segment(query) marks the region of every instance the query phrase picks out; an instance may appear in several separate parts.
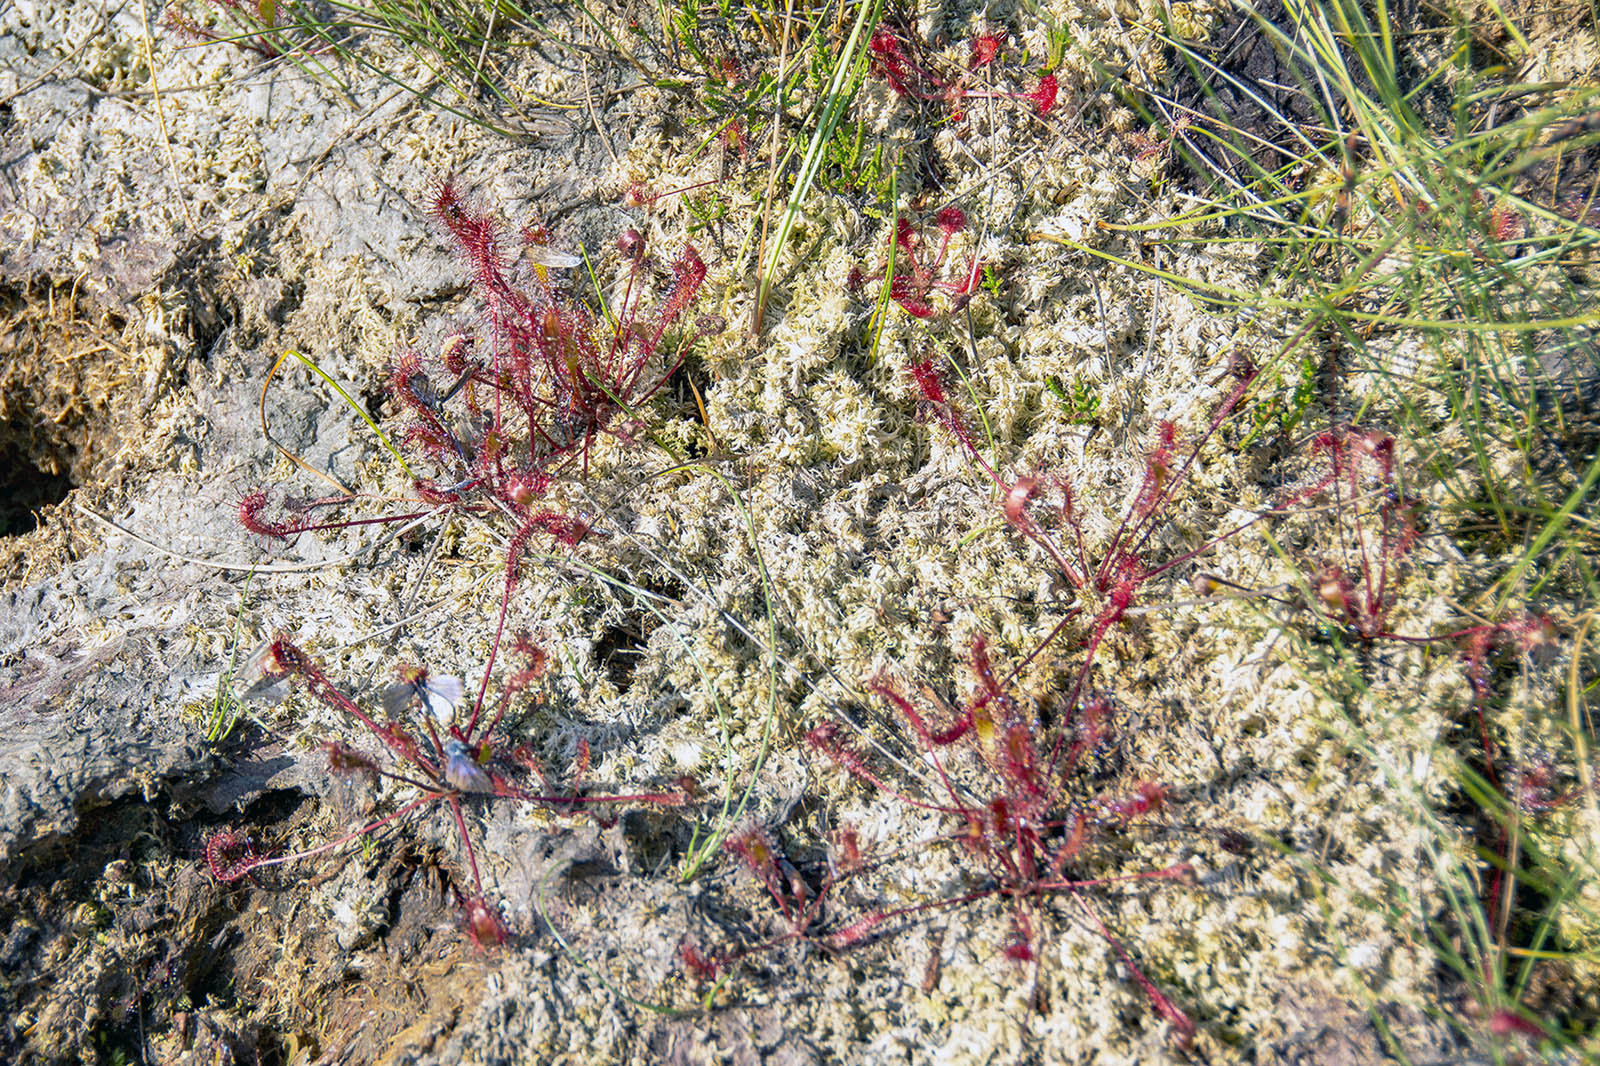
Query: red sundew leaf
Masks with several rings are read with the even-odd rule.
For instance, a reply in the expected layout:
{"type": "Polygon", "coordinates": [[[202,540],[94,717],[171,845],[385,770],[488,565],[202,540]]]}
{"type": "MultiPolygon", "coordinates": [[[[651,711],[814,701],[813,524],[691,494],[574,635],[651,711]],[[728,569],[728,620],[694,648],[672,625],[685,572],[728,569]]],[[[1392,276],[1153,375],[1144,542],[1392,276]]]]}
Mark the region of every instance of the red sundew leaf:
{"type": "Polygon", "coordinates": [[[680,943],[678,951],[679,957],[685,969],[697,983],[705,983],[717,977],[722,968],[722,962],[714,956],[703,953],[695,944],[687,940],[680,943]]]}
{"type": "Polygon", "coordinates": [[[332,741],[324,743],[324,748],[328,754],[329,770],[334,776],[349,779],[376,780],[379,771],[375,762],[338,741],[332,741]]]}
{"type": "Polygon", "coordinates": [[[1338,565],[1329,565],[1317,575],[1314,584],[1317,597],[1327,613],[1342,620],[1354,620],[1356,616],[1354,585],[1338,565]]]}
{"type": "Polygon", "coordinates": [[[898,43],[892,33],[886,28],[880,28],[873,33],[869,43],[869,49],[875,56],[884,57],[901,57],[902,54],[898,43]]]}
{"type": "Polygon", "coordinates": [[[851,826],[842,826],[835,832],[831,847],[830,861],[834,877],[842,876],[863,868],[866,863],[858,831],[851,826]]]}
{"type": "Polygon", "coordinates": [[[303,529],[299,524],[275,522],[266,518],[263,513],[269,504],[269,493],[265,490],[258,490],[248,494],[241,499],[239,505],[239,514],[240,522],[249,532],[282,540],[286,540],[303,529]]]}
{"type": "MultiPolygon", "coordinates": [[[[975,293],[980,282],[985,264],[983,260],[974,258],[965,276],[965,280],[958,285],[947,283],[940,285],[947,291],[957,296],[968,297],[975,293]]],[[[955,301],[964,305],[968,300],[955,301]]]]}
{"type": "Polygon", "coordinates": [[[751,873],[761,882],[786,916],[791,915],[790,897],[786,889],[778,851],[770,836],[758,825],[752,822],[741,831],[724,839],[723,848],[737,856],[751,873]]]}
{"type": "Polygon", "coordinates": [[[868,766],[860,753],[845,739],[840,736],[837,726],[833,723],[825,723],[807,733],[806,740],[811,747],[833,761],[849,773],[883,791],[892,792],[892,788],[868,766]]]}
{"type": "Polygon", "coordinates": [[[1007,728],[1004,739],[1002,766],[1005,778],[1012,786],[1021,790],[1036,801],[1047,798],[1047,789],[1038,772],[1037,755],[1031,730],[1019,723],[1007,728]]]}
{"type": "Polygon", "coordinates": [[[421,755],[420,746],[400,724],[391,721],[384,726],[374,730],[377,736],[399,755],[408,762],[417,763],[421,755]]]}
{"type": "Polygon", "coordinates": [[[1042,116],[1048,114],[1053,108],[1056,102],[1058,90],[1058,84],[1056,76],[1052,73],[1047,73],[1041,79],[1037,87],[1028,93],[1024,94],[1033,104],[1038,114],[1042,116]]]}
{"type": "Polygon", "coordinates": [[[976,70],[990,63],[996,58],[1004,39],[1004,34],[984,34],[973,39],[971,46],[971,56],[969,62],[969,70],[976,70]]]}
{"type": "Polygon", "coordinates": [[[509,931],[500,917],[481,895],[462,900],[464,924],[469,937],[477,948],[484,950],[501,946],[509,940],[509,931]]]}
{"type": "Polygon", "coordinates": [[[661,312],[662,327],[668,326],[678,318],[687,304],[693,300],[706,277],[707,267],[692,245],[686,245],[673,267],[674,282],[671,293],[661,312]]]}
{"type": "Polygon", "coordinates": [[[902,275],[897,275],[891,282],[890,297],[907,312],[917,318],[928,319],[933,317],[934,310],[931,304],[913,289],[911,280],[902,275]]]}
{"type": "Polygon", "coordinates": [[[460,494],[444,489],[431,479],[419,478],[413,482],[413,487],[420,499],[433,506],[447,506],[461,502],[460,494]]]}
{"type": "Polygon", "coordinates": [[[208,867],[217,880],[225,883],[237,880],[246,875],[255,865],[255,853],[246,835],[241,831],[229,829],[217,832],[208,839],[205,846],[205,855],[208,867]]]}
{"type": "Polygon", "coordinates": [[[540,470],[530,470],[511,477],[505,482],[504,496],[518,506],[525,507],[548,492],[551,485],[551,478],[540,470]]]}
{"type": "Polygon", "coordinates": [[[1094,695],[1079,708],[1074,738],[1066,753],[1066,765],[1073,767],[1082,756],[1099,748],[1106,738],[1107,728],[1105,724],[1111,713],[1112,708],[1111,701],[1103,695],[1094,695]]]}
{"type": "Polygon", "coordinates": [[[880,29],[873,34],[868,47],[872,54],[874,67],[885,77],[893,91],[899,95],[913,95],[909,85],[910,74],[904,54],[898,42],[891,32],[885,29],[880,29]]]}
{"type": "Polygon", "coordinates": [[[915,241],[915,234],[909,219],[900,216],[896,221],[896,243],[901,250],[908,253],[912,251],[915,241]]]}
{"type": "Polygon", "coordinates": [[[1005,797],[995,797],[990,799],[988,805],[989,823],[994,839],[1006,839],[1015,836],[1016,825],[1011,812],[1011,805],[1005,797]]]}
{"type": "Polygon", "coordinates": [[[974,726],[975,722],[973,714],[969,712],[963,714],[949,727],[941,731],[930,734],[927,739],[932,746],[939,747],[948,746],[955,743],[968,733],[974,726]]]}
{"type": "Polygon", "coordinates": [[[1172,461],[1176,437],[1175,426],[1169,421],[1163,421],[1160,427],[1159,443],[1147,458],[1145,475],[1132,513],[1141,518],[1149,517],[1165,496],[1169,480],[1173,470],[1172,461]]]}
{"type": "Polygon", "coordinates": [[[625,258],[636,261],[642,259],[645,248],[645,240],[638,230],[630,227],[617,238],[616,245],[617,249],[625,258]]]}
{"type": "Polygon", "coordinates": [[[1072,817],[1070,827],[1056,845],[1051,857],[1050,871],[1053,878],[1060,878],[1067,863],[1077,857],[1087,839],[1088,815],[1079,810],[1072,817]]]}
{"type": "Polygon", "coordinates": [[[1007,492],[1004,504],[1004,513],[1009,523],[1022,528],[1029,528],[1034,523],[1028,513],[1028,507],[1031,500],[1037,492],[1039,482],[1034,478],[1025,476],[1018,479],[1007,492]]]}
{"type": "Polygon", "coordinates": [[[881,911],[875,911],[867,914],[825,938],[824,943],[829,949],[837,951],[846,949],[863,941],[885,920],[886,914],[881,911]]]}
{"type": "Polygon", "coordinates": [[[591,527],[588,523],[553,511],[546,511],[532,516],[529,520],[529,525],[541,529],[563,545],[569,547],[574,547],[590,533],[591,527]]]}
{"type": "Polygon", "coordinates": [[[1523,221],[1521,216],[1514,210],[1498,207],[1491,212],[1490,221],[1490,227],[1493,238],[1497,241],[1506,241],[1521,235],[1523,231],[1523,221]]]}
{"type": "Polygon", "coordinates": [[[1166,789],[1156,782],[1145,782],[1139,786],[1138,790],[1130,797],[1110,803],[1108,808],[1112,814],[1124,821],[1128,821],[1160,809],[1166,802],[1166,789]]]}
{"type": "Polygon", "coordinates": [[[420,355],[414,351],[408,351],[399,357],[389,374],[388,389],[403,405],[414,413],[433,414],[432,409],[420,390],[420,382],[426,382],[420,355]]]}
{"type": "Polygon", "coordinates": [[[485,287],[497,290],[504,288],[502,257],[499,250],[499,238],[496,225],[485,215],[473,212],[460,196],[452,178],[446,178],[437,185],[431,205],[432,214],[450,231],[485,287]]]}
{"type": "Polygon", "coordinates": [[[995,676],[987,650],[987,643],[981,634],[973,637],[970,650],[971,667],[984,692],[983,702],[990,703],[1005,712],[1011,712],[1014,707],[1013,702],[995,676]]]}
{"type": "Polygon", "coordinates": [[[924,400],[937,415],[939,419],[958,439],[969,452],[975,452],[972,437],[965,420],[954,404],[949,401],[943,385],[942,379],[931,358],[909,366],[910,371],[923,394],[924,400]]]}
{"type": "Polygon", "coordinates": [[[473,338],[460,334],[456,334],[445,338],[440,349],[440,360],[448,372],[454,375],[464,374],[470,364],[468,357],[474,342],[473,338]]]}
{"type": "Polygon", "coordinates": [[[934,364],[930,358],[910,365],[909,370],[922,393],[925,400],[934,405],[947,405],[948,401],[944,388],[942,378],[934,364]]]}
{"type": "Polygon", "coordinates": [[[1542,1027],[1505,1008],[1497,1008],[1492,1014],[1489,1024],[1491,1034],[1500,1038],[1516,1035],[1533,1038],[1541,1038],[1546,1035],[1542,1027]]]}
{"type": "Polygon", "coordinates": [[[1542,656],[1552,652],[1560,635],[1560,631],[1554,619],[1548,615],[1524,615],[1519,618],[1497,624],[1499,631],[1514,642],[1516,647],[1524,654],[1542,656]]]}
{"type": "Polygon", "coordinates": [[[1006,944],[1004,955],[1013,962],[1022,963],[1033,961],[1036,956],[1032,946],[1033,932],[1026,914],[1019,912],[1013,915],[1013,931],[1006,944]]]}
{"type": "Polygon", "coordinates": [[[527,681],[535,680],[544,675],[549,668],[550,658],[548,652],[534,640],[528,632],[522,631],[514,635],[510,645],[511,652],[521,658],[526,664],[518,676],[525,677],[527,681]]]}
{"type": "Polygon", "coordinates": [[[933,734],[913,703],[886,681],[880,679],[872,682],[871,687],[875,693],[897,708],[910,724],[924,745],[932,747],[934,743],[933,734]]]}

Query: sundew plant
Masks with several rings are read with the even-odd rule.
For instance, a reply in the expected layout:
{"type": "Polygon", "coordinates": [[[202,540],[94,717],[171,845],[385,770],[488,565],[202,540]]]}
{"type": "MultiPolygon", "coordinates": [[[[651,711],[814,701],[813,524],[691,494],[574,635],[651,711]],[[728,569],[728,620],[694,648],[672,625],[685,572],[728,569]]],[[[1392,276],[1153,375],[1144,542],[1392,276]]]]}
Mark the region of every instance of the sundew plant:
{"type": "MultiPolygon", "coordinates": [[[[533,252],[527,258],[506,248],[506,237],[493,217],[471,210],[449,179],[439,183],[431,207],[471,268],[485,317],[485,330],[448,337],[434,361],[435,377],[430,377],[418,352],[402,353],[391,372],[388,389],[407,416],[401,441],[414,459],[440,472],[413,478],[417,505],[443,513],[458,512],[504,521],[508,526],[499,627],[473,708],[474,721],[483,714],[483,703],[524,553],[537,535],[572,548],[590,532],[587,519],[550,507],[548,497],[558,482],[585,480],[594,443],[659,391],[681,363],[687,339],[674,331],[704,280],[706,267],[692,246],[685,246],[670,265],[661,304],[646,310],[643,297],[656,269],[637,231],[629,230],[618,241],[627,263],[626,281],[615,307],[598,313],[551,282],[547,255],[539,254],[549,235],[536,227],[523,227],[517,237],[533,252]]],[[[248,493],[239,506],[240,520],[248,531],[283,541],[303,532],[412,521],[426,511],[323,521],[314,512],[349,504],[340,497],[279,500],[280,517],[268,490],[248,493]]],[[[570,269],[578,261],[564,254],[552,260],[570,269]]]]}
{"type": "Polygon", "coordinates": [[[404,511],[367,517],[319,517],[323,511],[348,509],[360,501],[342,496],[305,500],[257,489],[239,503],[239,521],[249,532],[284,542],[305,533],[460,517],[504,526],[503,572],[494,637],[475,693],[419,664],[398,664],[401,680],[383,691],[387,719],[361,706],[284,633],[273,637],[262,663],[268,677],[294,678],[381,751],[365,751],[342,736],[324,742],[330,774],[376,786],[382,781],[415,794],[394,810],[323,844],[284,854],[265,854],[240,830],[219,831],[206,845],[206,861],[217,879],[231,883],[261,870],[335,853],[437,804],[450,809],[470,875],[468,891],[457,890],[469,936],[480,945],[501,945],[508,934],[484,891],[476,852],[463,813],[463,800],[483,795],[574,810],[593,803],[635,802],[674,806],[687,802],[685,789],[600,798],[581,792],[590,754],[583,744],[570,788],[562,796],[529,791],[510,776],[515,766],[544,773],[529,749],[496,734],[502,719],[548,665],[548,654],[520,630],[511,642],[519,663],[491,702],[491,684],[506,631],[508,609],[532,540],[540,536],[572,550],[592,533],[588,520],[551,507],[547,499],[557,482],[588,479],[591,452],[600,434],[628,435],[619,425],[657,392],[681,363],[687,339],[673,332],[702,284],[706,268],[693,248],[686,246],[669,267],[661,305],[645,309],[643,291],[656,272],[638,233],[629,229],[619,240],[627,275],[617,304],[597,313],[551,281],[551,266],[574,267],[579,260],[543,251],[549,234],[527,226],[517,235],[532,263],[506,248],[506,237],[495,219],[471,209],[448,178],[434,190],[432,209],[472,269],[484,316],[484,330],[450,335],[434,360],[409,351],[399,356],[389,377],[389,392],[404,413],[400,447],[418,467],[438,473],[413,476],[414,499],[404,511]]]}

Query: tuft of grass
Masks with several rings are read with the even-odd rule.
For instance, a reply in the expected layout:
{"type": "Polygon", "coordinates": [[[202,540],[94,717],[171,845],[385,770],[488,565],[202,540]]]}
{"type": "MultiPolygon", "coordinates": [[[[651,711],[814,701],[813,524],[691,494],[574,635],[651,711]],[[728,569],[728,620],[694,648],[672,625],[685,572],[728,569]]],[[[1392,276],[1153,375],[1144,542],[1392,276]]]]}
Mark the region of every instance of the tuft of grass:
{"type": "MultiPolygon", "coordinates": [[[[860,4],[848,36],[832,63],[825,87],[812,108],[811,136],[799,158],[799,168],[792,182],[790,193],[769,241],[767,237],[767,210],[763,211],[759,282],[749,330],[752,336],[760,335],[767,304],[777,277],[782,256],[811,189],[827,157],[829,146],[868,64],[867,33],[881,10],[882,0],[860,4]]],[[[774,159],[773,180],[795,155],[798,145],[791,145],[781,161],[774,159]]],[[[779,114],[785,107],[781,92],[774,103],[779,114]]],[[[824,25],[820,20],[813,28],[812,37],[819,36],[824,25]]],[[[769,182],[769,208],[776,185],[769,182]]],[[[773,155],[777,154],[777,141],[773,140],[773,155]]],[[[845,8],[840,0],[841,15],[845,8]]]]}
{"type": "Polygon", "coordinates": [[[220,675],[207,718],[206,741],[212,744],[220,744],[226,740],[236,726],[243,712],[242,704],[232,688],[238,665],[238,654],[250,584],[254,577],[253,569],[247,575],[240,594],[240,603],[235,615],[226,667],[220,675]]]}
{"type": "MultiPolygon", "coordinates": [[[[512,0],[333,0],[321,4],[294,0],[176,0],[167,7],[166,24],[197,42],[230,45],[271,62],[288,62],[343,94],[360,78],[377,78],[484,129],[518,140],[546,130],[549,120],[534,112],[582,106],[544,100],[518,89],[514,69],[516,55],[541,45],[572,47],[529,9],[512,0]],[[420,78],[407,72],[420,68],[420,78]]],[[[580,4],[577,9],[593,22],[594,17],[580,4]]]]}
{"type": "MultiPolygon", "coordinates": [[[[1298,316],[1297,345],[1283,352],[1283,392],[1273,398],[1291,433],[1307,405],[1313,372],[1332,419],[1355,421],[1378,409],[1412,440],[1424,441],[1446,425],[1464,435],[1464,445],[1432,449],[1428,465],[1460,509],[1485,516],[1502,543],[1524,542],[1526,528],[1555,521],[1567,500],[1556,484],[1590,488],[1588,400],[1600,384],[1600,365],[1586,339],[1600,319],[1588,272],[1597,239],[1593,183],[1579,180],[1600,138],[1585,125],[1600,92],[1583,86],[1518,82],[1485,61],[1475,26],[1397,26],[1388,8],[1369,9],[1347,0],[1289,3],[1278,21],[1241,6],[1231,24],[1241,33],[1253,32],[1280,57],[1290,82],[1269,99],[1265,87],[1185,41],[1169,23],[1167,40],[1188,70],[1169,91],[1138,94],[1147,118],[1168,132],[1176,171],[1166,181],[1197,186],[1193,208],[1139,226],[1111,227],[1149,244],[1223,249],[1230,245],[1265,252],[1262,290],[1252,292],[1170,272],[1157,275],[1201,301],[1278,322],[1298,316]],[[1508,482],[1494,465],[1505,454],[1518,457],[1523,473],[1508,482]],[[1407,43],[1431,41],[1422,66],[1405,52],[1407,43]]],[[[1516,569],[1495,593],[1501,606],[1523,572],[1516,569]]],[[[1079,246],[1147,273],[1158,273],[1140,262],[1079,246]]]]}
{"type": "MultiPolygon", "coordinates": [[[[1501,1057],[1512,1040],[1572,1049],[1597,1023],[1593,998],[1539,995],[1564,975],[1596,973],[1594,886],[1600,878],[1575,812],[1592,809],[1591,721],[1580,707],[1589,688],[1588,620],[1600,595],[1600,537],[1585,516],[1595,510],[1600,364],[1592,338],[1600,319],[1593,264],[1598,250],[1596,69],[1574,82],[1519,77],[1542,53],[1516,16],[1493,5],[1416,13],[1349,0],[1289,0],[1272,8],[1239,4],[1202,26],[1166,14],[1160,33],[1181,66],[1172,77],[1128,70],[1119,87],[1149,126],[1121,138],[1146,180],[1144,195],[1186,205],[1135,225],[1103,225],[1100,240],[1047,239],[1174,286],[1199,305],[1254,319],[1264,333],[1287,336],[1248,409],[1253,441],[1293,450],[1310,433],[1345,435],[1354,424],[1382,426],[1416,462],[1406,483],[1373,500],[1364,523],[1414,497],[1431,500],[1429,539],[1472,567],[1460,612],[1479,623],[1453,633],[1473,691],[1456,710],[1463,733],[1434,754],[1455,768],[1449,803],[1423,791],[1404,795],[1432,858],[1439,913],[1416,900],[1383,912],[1400,938],[1426,937],[1456,984],[1428,1008],[1501,1057]],[[1162,267],[1130,247],[1259,258],[1259,289],[1162,267]],[[1550,690],[1561,655],[1567,655],[1569,715],[1546,712],[1525,693],[1550,690]],[[1514,638],[1508,624],[1530,612],[1548,616],[1538,637],[1514,638]],[[1267,78],[1248,56],[1272,56],[1278,72],[1267,78]]],[[[1363,557],[1364,592],[1332,569],[1306,575],[1300,596],[1324,616],[1318,644],[1302,646],[1307,674],[1343,706],[1367,697],[1363,671],[1375,640],[1389,639],[1383,559],[1398,534],[1373,524],[1340,537],[1345,550],[1363,557]]],[[[1383,717],[1352,721],[1351,744],[1399,785],[1410,779],[1402,766],[1385,766],[1383,717]]],[[[1572,4],[1565,14],[1591,34],[1598,28],[1591,8],[1572,4]]]]}

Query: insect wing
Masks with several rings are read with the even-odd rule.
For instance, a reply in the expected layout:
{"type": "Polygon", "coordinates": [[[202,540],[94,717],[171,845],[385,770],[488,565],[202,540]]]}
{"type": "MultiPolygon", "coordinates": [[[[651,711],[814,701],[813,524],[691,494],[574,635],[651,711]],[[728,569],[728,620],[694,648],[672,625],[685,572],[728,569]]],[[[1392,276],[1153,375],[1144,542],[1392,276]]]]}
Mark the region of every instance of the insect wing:
{"type": "Polygon", "coordinates": [[[419,693],[418,685],[409,681],[402,681],[384,686],[380,693],[380,703],[391,718],[397,718],[410,707],[412,701],[419,693]]]}
{"type": "Polygon", "coordinates": [[[275,705],[282,702],[288,695],[290,687],[288,676],[268,675],[255,682],[240,697],[241,702],[275,705]]]}
{"type": "Polygon", "coordinates": [[[524,252],[534,264],[547,267],[567,269],[575,268],[583,262],[579,256],[557,252],[545,247],[536,245],[529,245],[524,252]]]}
{"type": "Polygon", "coordinates": [[[465,689],[461,678],[451,675],[431,676],[427,681],[419,686],[417,691],[426,712],[446,728],[454,722],[454,710],[462,703],[465,689]]]}
{"type": "Polygon", "coordinates": [[[436,411],[443,401],[439,391],[425,374],[417,373],[410,377],[407,386],[416,400],[423,405],[436,411]]]}
{"type": "Polygon", "coordinates": [[[468,746],[459,740],[451,739],[444,744],[445,758],[444,774],[447,784],[460,793],[493,793],[494,787],[489,775],[474,759],[468,746]]]}

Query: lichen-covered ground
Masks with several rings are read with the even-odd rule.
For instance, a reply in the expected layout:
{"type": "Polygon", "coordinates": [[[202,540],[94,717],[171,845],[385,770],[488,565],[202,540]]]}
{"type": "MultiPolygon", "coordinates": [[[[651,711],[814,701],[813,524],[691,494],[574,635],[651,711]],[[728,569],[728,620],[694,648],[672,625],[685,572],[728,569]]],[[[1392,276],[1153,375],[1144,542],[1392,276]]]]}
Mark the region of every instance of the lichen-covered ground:
{"type": "MultiPolygon", "coordinates": [[[[1102,80],[1105,65],[1159,77],[1171,61],[1138,5],[1053,0],[1048,12],[1076,41],[1058,68],[1060,103],[1043,117],[1028,99],[1049,46],[1040,15],[952,6],[920,12],[920,30],[960,69],[972,36],[1002,26],[1006,49],[961,122],[935,121],[877,76],[861,88],[862,136],[902,160],[899,207],[932,245],[940,208],[963,209],[940,280],[982,259],[989,279],[963,307],[934,287],[926,320],[877,295],[893,219],[836,190],[808,198],[753,337],[768,145],[719,138],[688,89],[650,80],[613,50],[626,12],[546,11],[547,45],[522,54],[510,77],[537,101],[519,142],[482,130],[356,69],[347,87],[228,45],[195,46],[138,8],[22,2],[0,13],[0,283],[5,289],[0,452],[79,486],[32,531],[5,538],[1,628],[0,1055],[21,1062],[1274,1062],[1465,1061],[1504,1048],[1443,956],[1481,827],[1459,784],[1477,722],[1458,646],[1351,640],[1305,603],[1306,576],[1380,536],[1374,509],[1279,505],[1328,473],[1312,434],[1356,416],[1381,433],[1387,404],[1442,412],[1429,460],[1460,449],[1426,372],[1322,382],[1298,432],[1251,435],[1248,408],[1204,440],[1144,550],[1157,563],[1239,531],[1148,585],[1098,648],[1085,692],[1109,699],[1106,738],[1071,784],[1085,805],[1159,781],[1167,802],[1148,816],[1096,826],[1071,876],[1112,882],[1018,904],[994,896],[947,819],[846,774],[803,740],[819,724],[861,726],[894,790],[940,802],[939,776],[905,720],[869,686],[880,678],[928,706],[970,698],[969,648],[981,637],[1022,701],[1055,720],[1084,664],[1082,619],[1025,662],[1065,618],[1075,593],[1052,560],[1007,524],[1001,493],[938,418],[906,367],[933,357],[1000,475],[1070,486],[1091,556],[1133,504],[1165,420],[1182,466],[1247,360],[1266,368],[1251,404],[1301,385],[1272,362],[1296,315],[1218,313],[1152,277],[1073,252],[1059,237],[1236,290],[1273,290],[1261,246],[1220,240],[1150,245],[1115,229],[1178,211],[1182,193],[1102,80]],[[370,526],[273,543],[241,529],[237,503],[250,490],[326,494],[267,440],[362,493],[350,514],[413,509],[411,481],[350,408],[284,352],[300,351],[395,431],[386,368],[484,320],[466,268],[426,205],[444,176],[508,226],[546,225],[552,249],[588,255],[574,289],[625,306],[617,238],[632,227],[663,266],[691,242],[709,266],[686,367],[557,481],[550,504],[595,528],[576,548],[535,540],[507,613],[550,653],[552,668],[509,712],[503,731],[564,781],[586,742],[594,791],[668,788],[689,774],[702,798],[686,808],[636,807],[597,818],[482,797],[464,804],[487,894],[511,931],[507,946],[479,951],[459,928],[467,857],[442,805],[337,854],[218,884],[201,857],[212,833],[243,828],[264,851],[312,847],[405,800],[405,787],[363,791],[327,774],[324,740],[377,750],[372,737],[302,691],[240,703],[272,634],[286,632],[364,705],[403,662],[478,681],[495,634],[510,526],[499,516],[448,510],[397,540],[370,526]],[[762,824],[815,891],[840,827],[853,827],[875,867],[834,890],[817,933],[748,954],[708,985],[685,972],[680,946],[735,952],[785,933],[771,898],[734,856],[713,850],[684,878],[708,833],[762,824]],[[973,896],[902,918],[837,954],[822,939],[872,911],[973,896]],[[1187,1045],[1153,1005],[1144,978],[1195,1021],[1187,1045]],[[1020,920],[1032,960],[1013,959],[1020,920]]],[[[1486,621],[1465,607],[1505,570],[1501,548],[1480,548],[1402,438],[1398,485],[1417,500],[1421,536],[1391,572],[1387,630],[1425,636],[1486,621]]],[[[1559,646],[1494,659],[1495,713],[1508,720],[1568,696],[1559,646]]],[[[1533,1012],[1594,1019],[1594,968],[1565,964],[1528,997],[1533,1012]]],[[[1595,827],[1582,803],[1550,827],[1550,848],[1593,870],[1595,827]]],[[[1581,604],[1560,601],[1557,583],[1537,607],[1569,641],[1581,604]]],[[[752,71],[763,61],[754,29],[723,44],[752,71]]],[[[1576,919],[1559,944],[1592,951],[1597,926],[1576,919]]],[[[1202,28],[1221,8],[1176,4],[1202,28]]]]}

